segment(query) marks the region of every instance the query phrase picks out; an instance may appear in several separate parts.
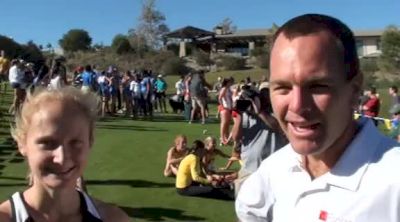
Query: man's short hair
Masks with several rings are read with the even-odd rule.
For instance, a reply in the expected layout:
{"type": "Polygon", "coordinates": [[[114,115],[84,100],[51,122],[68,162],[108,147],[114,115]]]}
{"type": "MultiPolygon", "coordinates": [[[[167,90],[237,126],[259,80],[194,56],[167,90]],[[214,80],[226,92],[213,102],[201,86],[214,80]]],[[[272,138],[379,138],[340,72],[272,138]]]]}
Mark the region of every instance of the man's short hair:
{"type": "Polygon", "coordinates": [[[359,63],[356,46],[354,34],[344,23],[337,19],[326,15],[318,14],[305,14],[294,18],[290,20],[280,27],[276,32],[273,38],[273,44],[281,33],[282,34],[289,39],[293,39],[300,36],[305,36],[310,34],[317,33],[323,31],[327,31],[333,35],[337,40],[338,45],[338,49],[342,50],[344,54],[344,60],[347,77],[348,81],[359,73],[359,63]]]}
{"type": "Polygon", "coordinates": [[[374,86],[370,86],[368,90],[372,93],[370,94],[376,94],[377,92],[376,87],[374,86]]]}
{"type": "Polygon", "coordinates": [[[398,91],[398,87],[393,85],[393,86],[390,87],[394,93],[397,93],[398,91]]]}

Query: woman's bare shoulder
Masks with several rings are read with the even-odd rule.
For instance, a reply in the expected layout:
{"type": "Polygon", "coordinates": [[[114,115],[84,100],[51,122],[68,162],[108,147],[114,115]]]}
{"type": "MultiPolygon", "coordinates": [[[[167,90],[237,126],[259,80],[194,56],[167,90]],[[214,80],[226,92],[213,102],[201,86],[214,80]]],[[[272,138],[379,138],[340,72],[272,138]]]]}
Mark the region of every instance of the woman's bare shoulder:
{"type": "Polygon", "coordinates": [[[131,220],[127,214],[122,210],[116,206],[112,204],[106,203],[102,201],[95,199],[93,199],[94,202],[98,210],[101,217],[104,222],[114,222],[112,221],[121,222],[130,222],[131,220]]]}
{"type": "Polygon", "coordinates": [[[0,204],[0,221],[3,222],[11,222],[12,216],[12,209],[11,204],[9,200],[7,200],[0,204]]]}

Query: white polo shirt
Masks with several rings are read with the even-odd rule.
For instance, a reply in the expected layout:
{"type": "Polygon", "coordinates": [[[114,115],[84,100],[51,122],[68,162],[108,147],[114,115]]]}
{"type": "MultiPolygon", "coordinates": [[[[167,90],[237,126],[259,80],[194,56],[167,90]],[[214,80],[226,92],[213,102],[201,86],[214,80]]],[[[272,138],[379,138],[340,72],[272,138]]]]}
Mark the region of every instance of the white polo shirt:
{"type": "Polygon", "coordinates": [[[317,222],[326,221],[349,222],[400,222],[400,149],[399,144],[381,134],[370,120],[362,119],[359,123],[359,131],[349,146],[331,171],[313,180],[306,171],[300,167],[300,157],[289,144],[263,161],[259,169],[247,179],[240,190],[235,204],[237,214],[240,220],[244,222],[250,221],[299,222],[317,222]]]}

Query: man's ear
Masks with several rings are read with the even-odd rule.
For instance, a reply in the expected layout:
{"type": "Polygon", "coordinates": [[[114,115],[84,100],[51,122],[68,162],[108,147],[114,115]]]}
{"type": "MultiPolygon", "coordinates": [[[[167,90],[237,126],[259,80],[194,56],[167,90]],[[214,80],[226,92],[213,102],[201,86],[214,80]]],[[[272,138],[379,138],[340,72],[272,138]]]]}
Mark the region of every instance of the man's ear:
{"type": "Polygon", "coordinates": [[[358,74],[353,77],[350,81],[351,81],[352,93],[352,103],[354,107],[358,107],[359,97],[361,94],[363,86],[363,74],[360,70],[358,73],[358,74]]]}
{"type": "Polygon", "coordinates": [[[91,149],[94,143],[94,132],[92,129],[89,136],[89,146],[91,149]]]}

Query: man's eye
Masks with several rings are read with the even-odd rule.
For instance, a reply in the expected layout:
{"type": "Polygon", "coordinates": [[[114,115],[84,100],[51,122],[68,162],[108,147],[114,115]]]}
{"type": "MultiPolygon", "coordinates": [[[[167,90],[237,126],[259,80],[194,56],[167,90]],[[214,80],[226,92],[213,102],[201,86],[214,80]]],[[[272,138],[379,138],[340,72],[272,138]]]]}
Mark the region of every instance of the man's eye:
{"type": "Polygon", "coordinates": [[[42,140],[44,141],[39,141],[38,143],[41,147],[42,148],[48,150],[54,149],[57,145],[55,141],[49,140],[42,140]]]}
{"type": "Polygon", "coordinates": [[[311,85],[310,88],[312,90],[318,93],[319,91],[320,93],[327,92],[329,89],[329,85],[323,84],[313,84],[315,85],[311,85]]]}
{"type": "Polygon", "coordinates": [[[81,147],[83,145],[83,141],[79,140],[73,140],[72,142],[71,140],[71,145],[74,147],[81,147]]]}
{"type": "Polygon", "coordinates": [[[273,91],[280,92],[286,92],[290,90],[292,88],[288,86],[277,86],[273,88],[273,91]]]}

